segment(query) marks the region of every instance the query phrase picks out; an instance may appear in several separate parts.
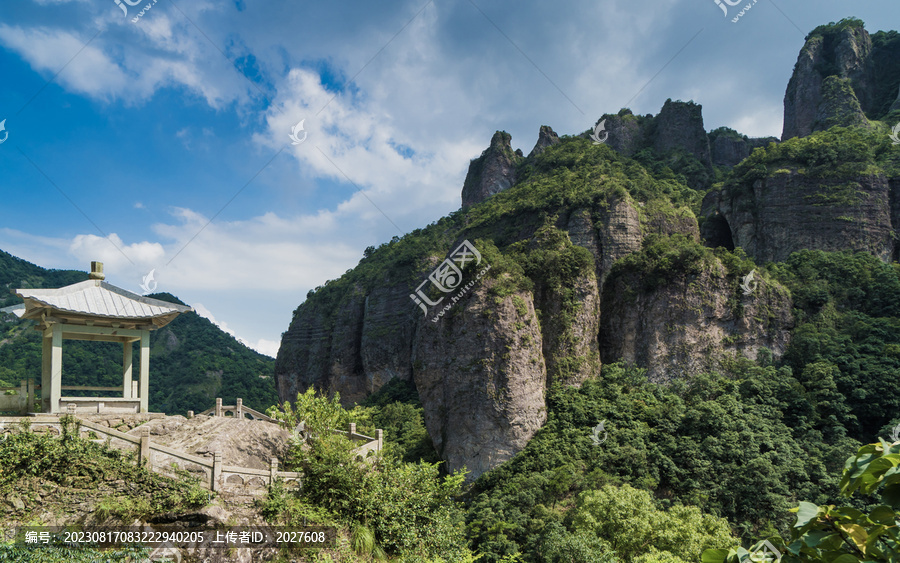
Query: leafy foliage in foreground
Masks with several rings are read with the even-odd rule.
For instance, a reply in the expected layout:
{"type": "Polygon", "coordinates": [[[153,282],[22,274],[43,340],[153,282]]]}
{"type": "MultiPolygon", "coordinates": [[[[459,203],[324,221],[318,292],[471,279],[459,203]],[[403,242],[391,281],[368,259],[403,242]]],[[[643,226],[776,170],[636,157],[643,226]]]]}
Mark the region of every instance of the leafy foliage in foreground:
{"type": "Polygon", "coordinates": [[[270,489],[263,511],[268,519],[294,525],[306,522],[344,526],[352,530],[351,539],[357,553],[367,556],[390,555],[404,561],[471,561],[462,521],[462,513],[455,500],[462,487],[465,474],[457,473],[445,478],[440,475],[437,464],[424,462],[408,463],[401,460],[402,450],[389,450],[361,461],[353,450],[354,446],[345,435],[331,431],[354,419],[352,414],[341,407],[338,394],[330,398],[318,396],[311,387],[293,405],[285,404],[280,411],[270,410],[287,428],[294,429],[301,421],[305,422],[306,439],[292,447],[291,468],[304,472],[304,485],[300,494],[293,494],[276,485],[270,489]]]}
{"type": "Polygon", "coordinates": [[[352,410],[351,416],[362,430],[380,429],[384,431],[386,449],[391,450],[405,462],[413,462],[422,461],[430,463],[438,463],[440,459],[435,450],[424,423],[424,412],[414,383],[395,379],[387,383],[378,391],[352,410]]]}
{"type": "Polygon", "coordinates": [[[77,482],[80,488],[93,489],[106,481],[123,480],[128,483],[132,491],[129,495],[110,499],[105,504],[114,508],[109,513],[123,517],[138,517],[205,506],[209,498],[207,492],[196,483],[185,479],[175,480],[156,474],[134,463],[133,455],[127,455],[104,444],[98,444],[79,438],[76,422],[64,420],[62,437],[54,437],[47,433],[41,434],[30,432],[26,421],[17,433],[0,436],[0,495],[26,490],[30,481],[50,482],[64,486],[77,482]]]}
{"type": "Polygon", "coordinates": [[[567,517],[567,521],[576,534],[591,534],[599,538],[609,538],[609,549],[625,562],[647,562],[661,559],[675,563],[693,561],[697,553],[708,547],[734,543],[727,521],[704,514],[696,507],[677,505],[665,510],[654,508],[650,493],[624,485],[619,487],[607,485],[599,489],[586,491],[578,495],[575,506],[567,517]]]}
{"type": "Polygon", "coordinates": [[[106,563],[132,563],[145,560],[149,555],[151,549],[144,547],[132,547],[120,549],[103,550],[84,545],[74,547],[62,544],[27,546],[11,544],[0,544],[0,563],[6,562],[15,563],[95,563],[99,561],[106,563]]]}
{"type": "MultiPolygon", "coordinates": [[[[783,554],[783,563],[888,563],[900,560],[900,446],[900,441],[890,444],[882,440],[878,443],[865,445],[846,462],[840,484],[842,497],[850,497],[857,492],[867,496],[874,496],[881,501],[862,510],[849,506],[820,506],[807,502],[800,502],[798,507],[792,510],[797,516],[787,543],[780,538],[769,538],[770,543],[783,554]]],[[[747,549],[742,548],[709,550],[703,553],[703,563],[739,563],[761,548],[763,541],[747,549]]]]}

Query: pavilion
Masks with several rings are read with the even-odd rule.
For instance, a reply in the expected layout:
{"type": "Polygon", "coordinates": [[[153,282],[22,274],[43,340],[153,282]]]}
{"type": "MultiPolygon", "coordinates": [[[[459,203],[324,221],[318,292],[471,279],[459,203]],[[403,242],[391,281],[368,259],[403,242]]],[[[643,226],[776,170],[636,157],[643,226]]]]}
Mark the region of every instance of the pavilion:
{"type": "Polygon", "coordinates": [[[89,280],[57,289],[18,289],[13,292],[24,300],[24,304],[11,308],[18,317],[37,321],[36,329],[43,332],[41,395],[41,412],[46,413],[67,412],[67,405],[74,404],[78,413],[148,413],[149,382],[149,333],[166,325],[182,313],[192,311],[192,308],[138,295],[104,282],[103,263],[92,262],[89,280]],[[123,343],[122,387],[83,387],[62,385],[62,344],[64,339],[113,342],[123,343]],[[121,397],[62,397],[62,391],[121,391],[121,397]],[[140,342],[139,382],[133,380],[133,342],[140,342]]]}

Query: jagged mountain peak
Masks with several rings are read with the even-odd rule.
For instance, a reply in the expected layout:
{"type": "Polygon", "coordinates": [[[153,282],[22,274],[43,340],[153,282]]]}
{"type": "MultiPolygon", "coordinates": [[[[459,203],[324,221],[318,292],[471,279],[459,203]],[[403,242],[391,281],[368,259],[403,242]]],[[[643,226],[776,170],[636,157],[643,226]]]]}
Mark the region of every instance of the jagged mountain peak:
{"type": "Polygon", "coordinates": [[[879,32],[871,36],[860,19],[849,18],[818,27],[810,33],[801,49],[785,94],[782,140],[804,136],[837,125],[854,125],[882,119],[892,110],[900,108],[900,48],[900,36],[895,32],[879,32]]]}

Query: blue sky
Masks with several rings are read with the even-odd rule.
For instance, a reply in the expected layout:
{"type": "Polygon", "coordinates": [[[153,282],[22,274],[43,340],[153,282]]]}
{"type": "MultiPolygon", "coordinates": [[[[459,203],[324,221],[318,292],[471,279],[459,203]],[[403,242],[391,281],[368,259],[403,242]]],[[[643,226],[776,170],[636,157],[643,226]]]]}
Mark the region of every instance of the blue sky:
{"type": "Polygon", "coordinates": [[[783,94],[805,35],[816,26],[850,16],[865,20],[869,32],[900,28],[900,5],[894,0],[849,3],[844,0],[759,0],[736,24],[711,0],[615,0],[525,1],[453,0],[311,2],[300,0],[149,0],[124,12],[115,0],[5,0],[0,5],[0,116],[9,137],[0,146],[0,249],[45,267],[86,269],[91,260],[103,260],[109,282],[140,293],[142,277],[154,269],[158,291],[172,292],[256,348],[273,355],[295,308],[311,289],[355,266],[366,248],[425,225],[458,208],[467,163],[484,149],[496,129],[511,132],[514,147],[529,153],[543,124],[564,135],[590,129],[601,114],[628,106],[636,113],[657,113],[667,97],[702,103],[706,129],[725,125],[752,136],[781,136],[783,94]],[[294,146],[288,134],[301,119],[307,138],[294,146]]]}

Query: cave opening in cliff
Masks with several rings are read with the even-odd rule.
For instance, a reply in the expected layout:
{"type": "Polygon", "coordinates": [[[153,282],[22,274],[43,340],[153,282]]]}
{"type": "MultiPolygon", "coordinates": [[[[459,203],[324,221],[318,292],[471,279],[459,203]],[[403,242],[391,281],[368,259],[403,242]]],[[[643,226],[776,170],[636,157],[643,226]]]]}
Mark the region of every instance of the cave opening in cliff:
{"type": "Polygon", "coordinates": [[[730,226],[724,216],[718,215],[708,219],[704,229],[708,243],[712,248],[716,248],[720,246],[725,247],[728,251],[733,251],[735,247],[730,226]]]}

